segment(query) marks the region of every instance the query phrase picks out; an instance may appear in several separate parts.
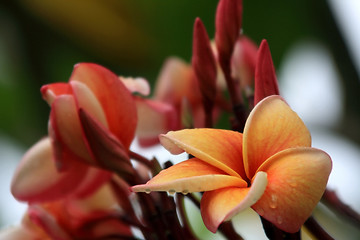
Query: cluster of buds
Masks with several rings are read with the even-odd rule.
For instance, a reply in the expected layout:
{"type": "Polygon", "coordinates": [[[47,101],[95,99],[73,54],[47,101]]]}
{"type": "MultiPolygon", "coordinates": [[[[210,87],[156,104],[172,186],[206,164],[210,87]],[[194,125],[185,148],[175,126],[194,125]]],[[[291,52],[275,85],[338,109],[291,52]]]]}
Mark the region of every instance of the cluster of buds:
{"type": "Polygon", "coordinates": [[[24,156],[14,175],[11,191],[15,198],[28,203],[28,209],[20,225],[0,234],[0,239],[53,239],[58,240],[79,239],[196,239],[189,223],[184,205],[185,197],[199,206],[205,226],[212,232],[221,231],[228,239],[241,239],[228,220],[246,208],[252,207],[261,217],[264,222],[285,233],[297,233],[303,224],[309,217],[324,192],[331,169],[331,159],[325,152],[311,147],[310,133],[302,121],[280,96],[273,64],[268,44],[264,39],[258,48],[250,39],[241,33],[242,13],[242,2],[238,0],[220,0],[216,12],[215,45],[210,39],[203,24],[199,18],[195,20],[193,36],[193,53],[191,65],[175,57],[169,58],[165,63],[157,81],[152,98],[146,98],[150,93],[149,85],[145,79],[119,77],[104,67],[90,63],[81,63],[76,65],[68,83],[55,83],[41,87],[42,96],[51,107],[47,136],[34,145],[24,156]],[[187,152],[191,158],[174,166],[169,161],[162,167],[155,158],[150,160],[129,149],[135,136],[143,147],[160,143],[173,154],[187,152]],[[232,131],[215,129],[216,121],[222,112],[232,112],[232,131]],[[201,192],[201,202],[194,196],[193,192],[201,192]],[[224,91],[228,91],[230,99],[225,98],[224,91]]]}

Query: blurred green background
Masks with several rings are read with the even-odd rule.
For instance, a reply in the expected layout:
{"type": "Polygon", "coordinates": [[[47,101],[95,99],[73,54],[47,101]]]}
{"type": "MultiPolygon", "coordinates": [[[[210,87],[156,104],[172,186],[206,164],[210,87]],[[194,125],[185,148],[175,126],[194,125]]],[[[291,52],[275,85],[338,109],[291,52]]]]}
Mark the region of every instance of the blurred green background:
{"type": "MultiPolygon", "coordinates": [[[[214,14],[218,0],[149,1],[111,0],[80,0],[76,1],[64,0],[23,0],[21,1],[1,1],[0,6],[0,133],[15,139],[25,146],[29,146],[40,137],[46,134],[47,117],[49,108],[41,98],[39,90],[43,84],[58,81],[67,81],[74,64],[78,62],[95,62],[105,66],[120,75],[131,76],[143,76],[153,83],[165,58],[171,55],[177,55],[188,61],[191,57],[192,28],[195,17],[200,17],[204,22],[210,36],[214,37],[214,14]]],[[[357,105],[359,89],[359,77],[350,58],[342,37],[325,0],[314,1],[308,0],[285,1],[244,0],[243,30],[245,34],[252,38],[258,45],[264,37],[269,42],[275,64],[279,65],[288,48],[301,39],[312,38],[319,40],[329,49],[336,62],[346,90],[346,114],[350,119],[343,120],[353,122],[359,120],[359,109],[357,105]]],[[[347,129],[347,124],[338,126],[340,130],[359,143],[360,136],[359,127],[347,129]]]]}
{"type": "MultiPolygon", "coordinates": [[[[143,76],[153,83],[165,58],[171,55],[177,55],[189,61],[191,57],[192,28],[195,17],[200,17],[204,22],[210,36],[214,37],[214,14],[218,0],[174,1],[86,0],[72,1],[68,0],[24,0],[20,1],[1,1],[0,6],[0,132],[13,138],[28,147],[37,139],[46,134],[48,107],[41,99],[39,89],[43,84],[59,81],[67,81],[74,64],[78,62],[96,62],[109,68],[120,75],[131,76],[143,76]]],[[[286,1],[244,0],[243,28],[245,33],[258,44],[265,37],[269,42],[275,64],[279,65],[288,48],[301,39],[311,38],[318,39],[330,50],[338,66],[346,92],[346,114],[352,118],[343,121],[357,121],[359,117],[359,108],[353,105],[358,102],[359,77],[350,58],[342,37],[325,0],[314,1],[308,0],[286,1]]],[[[359,128],[348,130],[344,125],[340,130],[359,142],[360,136],[359,128]]]]}

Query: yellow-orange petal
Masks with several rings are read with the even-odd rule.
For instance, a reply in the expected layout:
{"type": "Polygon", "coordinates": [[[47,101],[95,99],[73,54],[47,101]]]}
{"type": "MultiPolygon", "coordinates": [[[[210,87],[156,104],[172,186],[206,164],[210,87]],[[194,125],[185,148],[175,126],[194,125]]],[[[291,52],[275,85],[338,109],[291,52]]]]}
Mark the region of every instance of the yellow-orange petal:
{"type": "Polygon", "coordinates": [[[309,132],[305,125],[299,117],[287,104],[280,96],[274,95],[264,99],[257,104],[250,114],[245,125],[243,137],[244,144],[243,142],[244,165],[247,176],[251,179],[254,175],[260,165],[271,156],[282,150],[293,147],[311,147],[311,137],[309,132]]]}
{"type": "Polygon", "coordinates": [[[224,188],[213,191],[205,192],[202,198],[201,203],[201,214],[205,225],[210,231],[215,233],[219,225],[224,221],[230,220],[234,216],[247,208],[251,206],[259,200],[263,194],[267,185],[267,174],[263,172],[259,172],[255,177],[253,182],[250,188],[247,187],[243,188],[232,187],[224,188]]]}
{"type": "Polygon", "coordinates": [[[186,129],[178,131],[172,131],[160,136],[160,142],[165,148],[173,154],[178,154],[184,151],[216,167],[233,176],[240,176],[244,179],[246,178],[242,158],[242,134],[234,131],[215,129],[207,129],[186,129]]]}
{"type": "Polygon", "coordinates": [[[313,148],[292,148],[280,152],[268,159],[258,170],[268,173],[268,185],[263,196],[253,207],[260,215],[271,222],[279,228],[287,232],[295,232],[299,230],[301,226],[311,214],[314,208],[319,201],[325,189],[330,172],[331,172],[332,164],[330,157],[323,151],[313,148]]]}
{"type": "Polygon", "coordinates": [[[242,187],[246,187],[247,183],[241,178],[228,175],[219,169],[200,160],[195,158],[193,158],[180,163],[162,171],[160,173],[145,184],[132,187],[132,191],[139,192],[162,191],[167,191],[171,193],[180,192],[184,193],[209,191],[230,186],[242,187]]]}

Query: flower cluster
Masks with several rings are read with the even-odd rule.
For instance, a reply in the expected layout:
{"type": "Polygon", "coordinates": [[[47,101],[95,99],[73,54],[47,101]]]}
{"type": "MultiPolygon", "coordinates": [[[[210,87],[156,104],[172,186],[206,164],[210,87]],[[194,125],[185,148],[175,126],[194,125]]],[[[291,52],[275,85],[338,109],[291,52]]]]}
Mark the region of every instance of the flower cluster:
{"type": "Polygon", "coordinates": [[[188,198],[198,204],[204,224],[212,232],[221,231],[227,238],[236,239],[240,237],[226,221],[245,209],[250,207],[275,228],[287,233],[296,233],[310,216],[324,193],[332,165],[330,157],[323,151],[311,147],[310,133],[302,121],[279,94],[275,72],[268,44],[264,39],[258,48],[248,37],[241,34],[242,4],[240,0],[220,0],[217,8],[215,42],[211,41],[200,19],[195,20],[193,36],[193,55],[190,64],[173,56],[165,62],[151,98],[149,85],[145,79],[120,77],[102,66],[91,63],[80,63],[75,66],[68,82],[48,84],[41,88],[42,97],[51,107],[47,135],[26,152],[14,175],[11,190],[15,198],[28,203],[28,209],[20,225],[0,234],[0,239],[136,239],[135,229],[140,231],[141,239],[192,239],[196,238],[189,225],[183,205],[184,198],[188,198]],[[136,137],[143,147],[160,143],[172,154],[189,153],[189,159],[175,165],[168,162],[163,169],[156,159],[149,160],[129,148],[136,137]],[[230,114],[231,130],[215,129],[217,120],[224,111],[230,114]],[[194,192],[201,192],[201,203],[193,196],[194,192]]]}

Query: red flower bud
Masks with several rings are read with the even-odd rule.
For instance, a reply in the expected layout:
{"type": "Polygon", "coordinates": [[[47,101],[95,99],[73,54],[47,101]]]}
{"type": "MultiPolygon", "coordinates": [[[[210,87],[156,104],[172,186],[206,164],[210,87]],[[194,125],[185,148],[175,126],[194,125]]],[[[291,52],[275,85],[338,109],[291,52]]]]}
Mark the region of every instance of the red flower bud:
{"type": "Polygon", "coordinates": [[[279,90],[275,71],[270,51],[267,41],[263,40],[259,48],[258,52],[257,61],[255,69],[255,86],[254,101],[254,105],[255,105],[264,98],[271,95],[279,95],[279,90]]]}
{"type": "Polygon", "coordinates": [[[235,43],[237,39],[240,34],[242,23],[242,0],[220,0],[218,6],[217,5],[215,28],[216,26],[215,40],[216,44],[219,54],[219,59],[221,66],[225,63],[229,64],[235,43]]]}
{"type": "Polygon", "coordinates": [[[216,63],[215,58],[212,51],[209,38],[205,28],[201,20],[198,17],[195,21],[193,35],[193,49],[192,64],[200,89],[202,95],[205,112],[210,114],[213,107],[216,94],[216,63]]]}
{"type": "Polygon", "coordinates": [[[105,128],[100,124],[83,109],[79,109],[79,115],[80,121],[82,125],[84,134],[91,150],[92,155],[96,162],[95,165],[101,166],[101,167],[111,171],[117,172],[121,176],[125,178],[131,176],[134,172],[128,155],[128,151],[124,146],[109,130],[105,128]]]}

